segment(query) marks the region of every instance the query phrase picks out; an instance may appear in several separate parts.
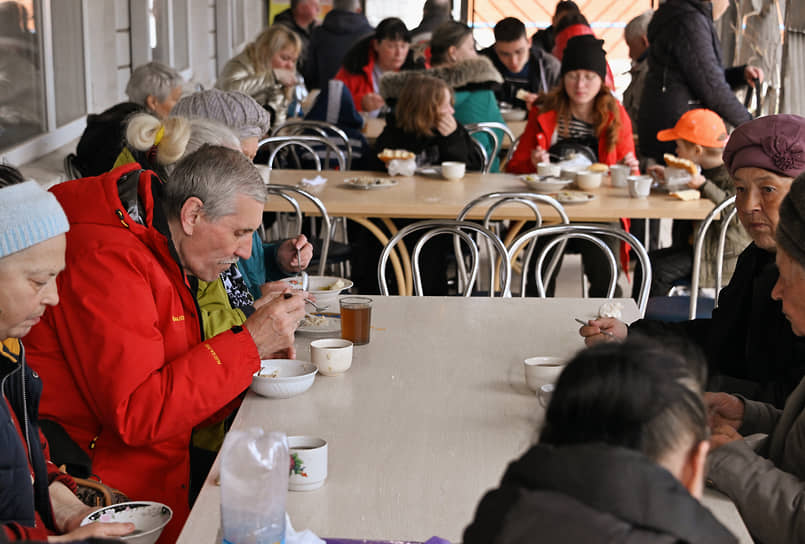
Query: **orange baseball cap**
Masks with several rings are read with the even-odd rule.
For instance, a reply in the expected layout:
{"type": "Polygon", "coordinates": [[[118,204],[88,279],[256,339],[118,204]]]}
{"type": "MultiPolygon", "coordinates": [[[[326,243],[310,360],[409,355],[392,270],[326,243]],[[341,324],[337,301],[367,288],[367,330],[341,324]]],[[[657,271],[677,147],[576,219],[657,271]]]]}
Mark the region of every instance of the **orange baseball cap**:
{"type": "Polygon", "coordinates": [[[728,136],[724,122],[718,114],[710,110],[701,108],[688,111],[682,115],[673,128],[657,132],[657,139],[664,142],[680,139],[711,148],[724,148],[727,142],[728,136]]]}

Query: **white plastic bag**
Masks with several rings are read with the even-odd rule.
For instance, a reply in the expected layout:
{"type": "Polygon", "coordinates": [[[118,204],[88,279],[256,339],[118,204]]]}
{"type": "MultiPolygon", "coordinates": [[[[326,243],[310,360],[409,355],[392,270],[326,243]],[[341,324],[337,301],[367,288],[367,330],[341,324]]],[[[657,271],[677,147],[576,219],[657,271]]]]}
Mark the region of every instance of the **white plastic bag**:
{"type": "Polygon", "coordinates": [[[290,462],[287,439],[283,432],[266,432],[259,428],[252,428],[241,431],[230,431],[223,444],[221,455],[221,515],[223,534],[223,544],[285,544],[285,508],[288,485],[290,462]]]}
{"type": "Polygon", "coordinates": [[[417,167],[415,158],[405,160],[399,159],[394,159],[389,162],[387,167],[389,175],[394,176],[394,175],[413,176],[417,167]]]}

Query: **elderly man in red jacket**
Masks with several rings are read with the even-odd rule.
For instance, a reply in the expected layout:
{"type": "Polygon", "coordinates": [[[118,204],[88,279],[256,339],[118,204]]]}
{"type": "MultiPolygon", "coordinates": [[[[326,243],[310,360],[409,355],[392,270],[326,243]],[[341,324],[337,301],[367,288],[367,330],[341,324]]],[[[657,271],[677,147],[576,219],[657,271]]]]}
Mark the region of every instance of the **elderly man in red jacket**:
{"type": "Polygon", "coordinates": [[[260,174],[241,152],[207,145],[179,162],[167,184],[135,164],[125,165],[102,176],[63,183],[52,189],[69,218],[65,272],[57,278],[63,304],[48,310],[26,339],[30,362],[47,383],[40,409],[41,417],[57,421],[92,458],[92,471],[108,484],[125,492],[130,498],[159,500],[175,511],[159,542],[174,542],[188,514],[189,444],[192,428],[228,414],[265,358],[280,351],[292,356],[295,324],[304,317],[304,298],[298,294],[257,303],[257,310],[242,325],[203,341],[198,307],[188,286],[189,276],[211,282],[240,257],[249,258],[252,234],[260,225],[266,193],[260,174]]]}

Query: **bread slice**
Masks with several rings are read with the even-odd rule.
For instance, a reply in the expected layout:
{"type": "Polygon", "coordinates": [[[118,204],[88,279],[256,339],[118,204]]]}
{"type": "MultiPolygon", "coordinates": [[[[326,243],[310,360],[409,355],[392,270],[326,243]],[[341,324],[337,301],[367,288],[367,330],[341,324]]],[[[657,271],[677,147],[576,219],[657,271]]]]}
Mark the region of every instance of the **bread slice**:
{"type": "Polygon", "coordinates": [[[409,151],[405,150],[396,149],[396,150],[385,148],[378,156],[379,159],[386,163],[390,162],[392,160],[407,160],[415,158],[415,154],[409,151]]]}
{"type": "Polygon", "coordinates": [[[669,153],[664,153],[663,158],[668,166],[681,169],[687,171],[693,176],[697,175],[699,173],[699,169],[696,164],[689,160],[681,158],[669,153]]]}
{"type": "Polygon", "coordinates": [[[672,196],[681,200],[686,201],[698,200],[701,196],[700,191],[693,189],[687,189],[685,190],[677,191],[669,193],[671,197],[672,196]]]}

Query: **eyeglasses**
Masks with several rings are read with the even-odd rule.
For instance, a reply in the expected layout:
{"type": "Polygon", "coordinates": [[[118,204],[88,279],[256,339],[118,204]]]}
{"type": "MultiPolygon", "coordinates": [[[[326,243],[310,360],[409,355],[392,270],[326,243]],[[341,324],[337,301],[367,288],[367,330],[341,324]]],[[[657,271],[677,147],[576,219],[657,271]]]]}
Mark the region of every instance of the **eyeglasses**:
{"type": "Polygon", "coordinates": [[[586,83],[593,83],[596,79],[601,77],[594,72],[590,72],[588,71],[584,72],[574,71],[566,73],[564,77],[570,82],[575,83],[580,81],[586,83]]]}

